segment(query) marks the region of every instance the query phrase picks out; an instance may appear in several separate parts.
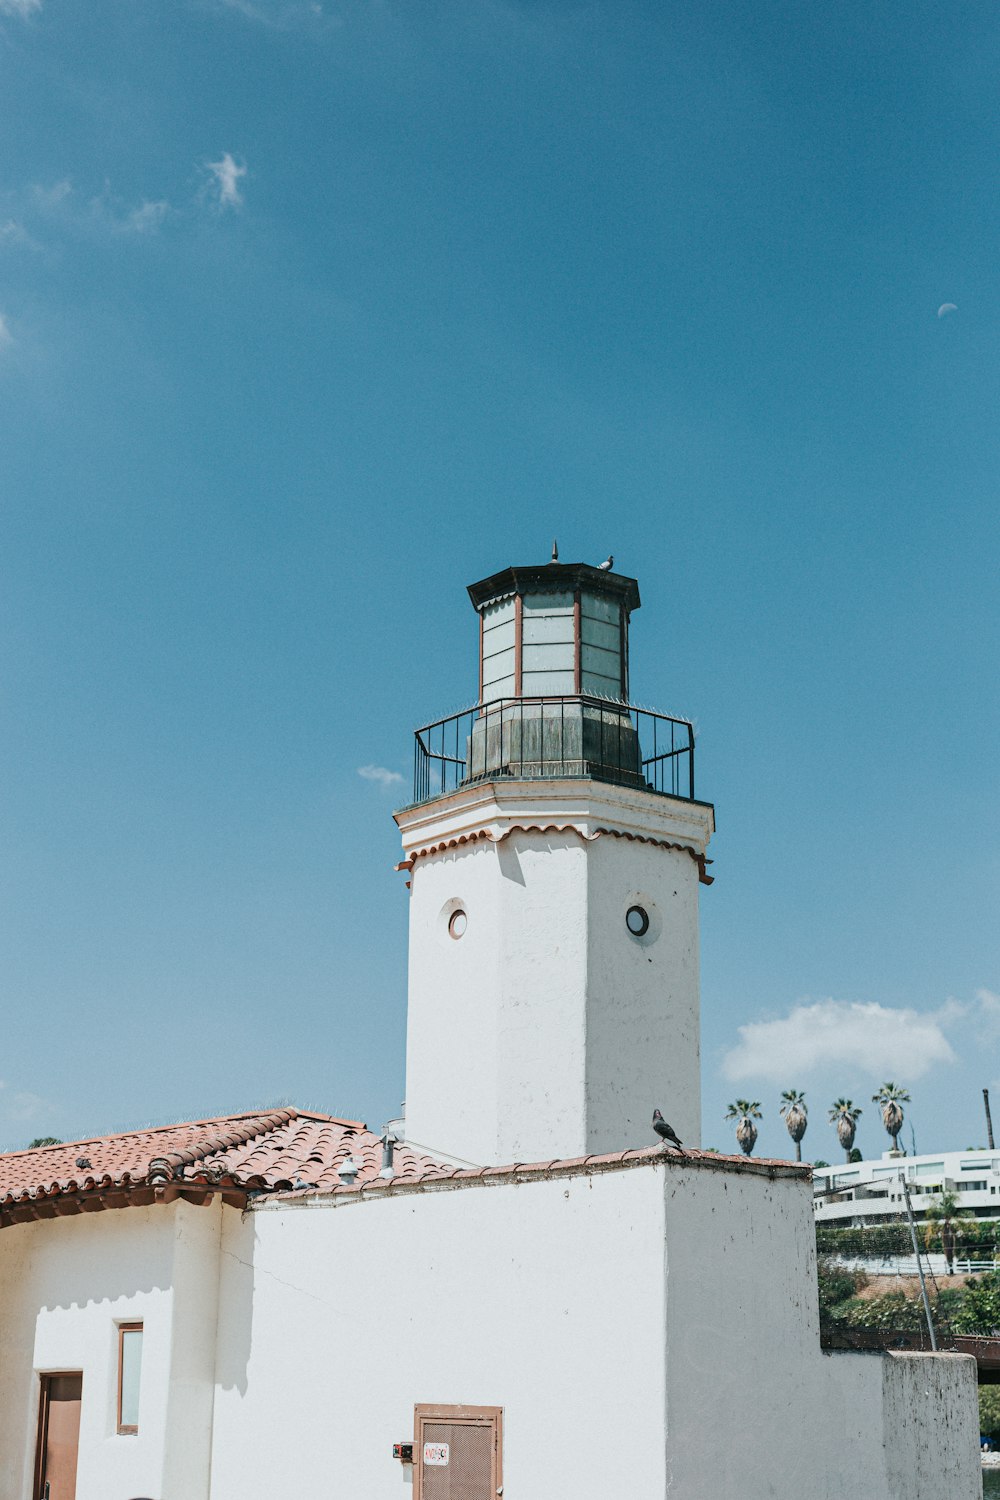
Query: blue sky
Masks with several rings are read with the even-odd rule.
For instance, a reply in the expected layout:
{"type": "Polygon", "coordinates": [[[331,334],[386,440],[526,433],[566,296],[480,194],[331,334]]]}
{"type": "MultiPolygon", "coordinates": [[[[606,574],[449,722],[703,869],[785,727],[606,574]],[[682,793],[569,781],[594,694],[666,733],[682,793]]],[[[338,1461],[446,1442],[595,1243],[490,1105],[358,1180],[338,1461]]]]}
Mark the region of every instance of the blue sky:
{"type": "Polygon", "coordinates": [[[406,903],[390,809],[405,798],[413,727],[473,699],[477,627],[463,585],[511,562],[545,561],[554,534],[565,560],[604,558],[639,578],[644,604],[633,623],[633,692],[642,703],[693,715],[699,730],[699,794],[717,803],[716,884],[702,896],[705,1143],[727,1144],[724,1105],[739,1093],[763,1101],[760,1151],[787,1150],[777,1095],[794,1085],[813,1105],[806,1155],[835,1159],[826,1106],[839,1093],[865,1105],[858,1143],[873,1153],[885,1143],[869,1098],[885,1076],[908,1086],[921,1151],[981,1141],[981,1087],[1000,1087],[997,608],[1000,207],[996,187],[1000,21],[993,5],[576,2],[536,0],[181,0],[175,4],[0,0],[0,515],[2,663],[1,1139],[11,1144],[284,1099],[382,1124],[402,1095],[406,903]]]}

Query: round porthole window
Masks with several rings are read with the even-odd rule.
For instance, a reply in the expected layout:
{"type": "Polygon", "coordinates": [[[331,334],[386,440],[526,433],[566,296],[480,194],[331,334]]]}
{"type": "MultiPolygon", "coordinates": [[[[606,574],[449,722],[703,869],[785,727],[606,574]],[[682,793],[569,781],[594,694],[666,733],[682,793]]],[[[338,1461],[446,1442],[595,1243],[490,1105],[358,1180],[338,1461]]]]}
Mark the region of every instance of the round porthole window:
{"type": "Polygon", "coordinates": [[[630,933],[634,936],[639,937],[643,936],[648,932],[650,924],[648,913],[642,906],[632,905],[626,913],[626,925],[630,933]]]}
{"type": "Polygon", "coordinates": [[[452,912],[448,922],[448,932],[450,937],[455,940],[459,939],[465,934],[467,927],[467,916],[464,910],[460,908],[452,912]]]}

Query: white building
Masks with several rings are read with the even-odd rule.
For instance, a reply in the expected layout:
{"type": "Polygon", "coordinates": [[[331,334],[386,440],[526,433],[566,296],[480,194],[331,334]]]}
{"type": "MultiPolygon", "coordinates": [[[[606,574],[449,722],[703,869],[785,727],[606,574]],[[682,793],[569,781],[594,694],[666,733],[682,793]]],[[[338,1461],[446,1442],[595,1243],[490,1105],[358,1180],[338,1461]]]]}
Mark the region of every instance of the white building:
{"type": "Polygon", "coordinates": [[[694,798],[691,726],[628,709],[628,626],[639,599],[634,580],[587,567],[555,565],[507,571],[470,589],[480,622],[480,698],[476,710],[419,732],[416,802],[397,814],[411,896],[406,1141],[384,1145],[360,1124],[291,1110],[197,1122],[11,1155],[0,1160],[0,1500],[278,1500],[300,1494],[428,1500],[544,1500],[580,1494],[651,1500],[720,1500],[729,1495],[973,1500],[980,1493],[974,1363],[969,1357],[821,1352],[809,1168],[698,1152],[698,900],[714,812],[694,798]],[[685,1141],[685,1154],[646,1144],[657,1103],[685,1141]]]}
{"type": "Polygon", "coordinates": [[[1000,1220],[1000,1152],[985,1149],[914,1156],[887,1152],[879,1160],[868,1160],[812,1170],[816,1221],[824,1224],[859,1227],[883,1223],[899,1218],[905,1211],[903,1180],[907,1184],[915,1219],[925,1217],[929,1202],[945,1191],[957,1193],[959,1204],[976,1219],[1000,1220]]]}

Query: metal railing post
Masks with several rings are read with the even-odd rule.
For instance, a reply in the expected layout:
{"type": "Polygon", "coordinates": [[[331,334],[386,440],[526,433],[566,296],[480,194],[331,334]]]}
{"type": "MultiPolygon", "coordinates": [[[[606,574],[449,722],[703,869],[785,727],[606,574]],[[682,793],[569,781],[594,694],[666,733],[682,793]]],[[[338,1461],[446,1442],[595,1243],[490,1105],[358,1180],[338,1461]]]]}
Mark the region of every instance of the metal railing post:
{"type": "Polygon", "coordinates": [[[909,1191],[904,1168],[900,1173],[900,1179],[903,1191],[911,1237],[915,1256],[922,1297],[932,1352],[937,1352],[937,1342],[921,1260],[909,1191]]]}

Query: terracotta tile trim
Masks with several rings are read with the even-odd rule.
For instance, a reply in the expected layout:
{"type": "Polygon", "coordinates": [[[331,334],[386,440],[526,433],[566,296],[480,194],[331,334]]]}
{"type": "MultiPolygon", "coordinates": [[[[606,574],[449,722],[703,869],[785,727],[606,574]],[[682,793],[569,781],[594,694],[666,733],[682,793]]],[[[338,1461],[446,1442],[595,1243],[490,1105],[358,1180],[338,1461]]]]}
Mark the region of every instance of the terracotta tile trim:
{"type": "Polygon", "coordinates": [[[413,851],[405,859],[394,866],[395,871],[411,871],[417,859],[481,840],[499,844],[512,834],[519,832],[559,833],[572,832],[585,841],[593,841],[604,835],[686,853],[695,860],[699,871],[699,880],[706,885],[714,883],[715,877],[707,874],[707,865],[713,863],[705,855],[689,845],[602,826],[589,835],[572,823],[553,824],[529,823],[517,823],[498,835],[489,830],[478,830],[434,843],[413,851]]]}
{"type": "Polygon", "coordinates": [[[811,1166],[779,1159],[753,1158],[695,1150],[682,1154],[655,1146],[569,1159],[474,1168],[432,1167],[415,1176],[400,1176],[326,1188],[269,1193],[266,1198],[250,1199],[248,1209],[261,1212],[294,1201],[335,1199],[352,1201],[407,1192],[459,1186],[488,1186],[494,1183],[541,1181],[662,1165],[669,1170],[693,1169],[769,1179],[811,1180],[811,1166]]]}

